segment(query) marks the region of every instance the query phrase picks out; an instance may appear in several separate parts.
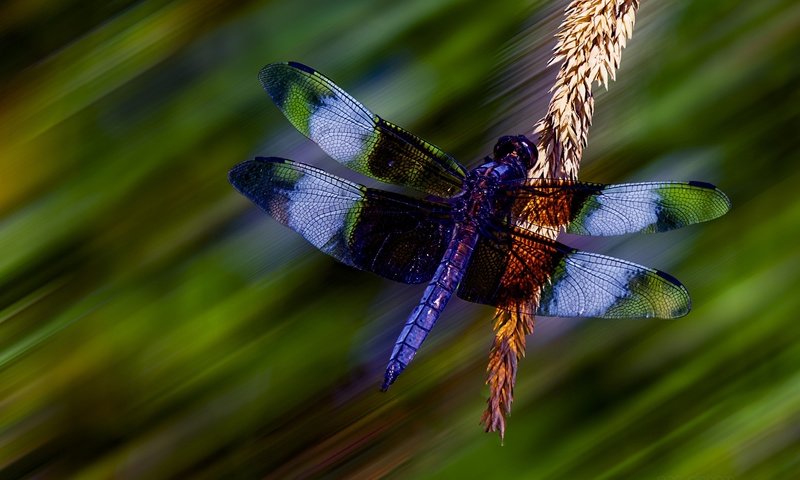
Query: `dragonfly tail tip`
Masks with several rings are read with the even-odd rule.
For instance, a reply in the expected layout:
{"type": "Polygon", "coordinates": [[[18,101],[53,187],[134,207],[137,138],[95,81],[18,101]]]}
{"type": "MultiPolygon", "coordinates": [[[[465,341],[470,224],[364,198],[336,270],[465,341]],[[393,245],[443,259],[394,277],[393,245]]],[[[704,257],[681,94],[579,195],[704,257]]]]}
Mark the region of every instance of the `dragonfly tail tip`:
{"type": "Polygon", "coordinates": [[[405,367],[402,363],[396,360],[392,360],[389,364],[386,369],[384,380],[381,390],[383,392],[387,391],[390,385],[394,383],[397,378],[404,369],[405,367]]]}

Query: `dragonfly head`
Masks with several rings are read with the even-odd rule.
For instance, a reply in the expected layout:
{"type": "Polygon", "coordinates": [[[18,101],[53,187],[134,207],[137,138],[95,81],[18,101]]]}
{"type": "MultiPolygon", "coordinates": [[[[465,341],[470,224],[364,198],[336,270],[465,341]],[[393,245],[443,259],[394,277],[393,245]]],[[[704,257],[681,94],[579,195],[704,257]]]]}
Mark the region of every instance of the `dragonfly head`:
{"type": "Polygon", "coordinates": [[[499,139],[494,148],[494,157],[496,161],[500,161],[509,156],[516,159],[523,166],[526,171],[530,169],[536,161],[537,155],[537,151],[535,145],[523,135],[517,135],[515,136],[504,136],[499,139]]]}

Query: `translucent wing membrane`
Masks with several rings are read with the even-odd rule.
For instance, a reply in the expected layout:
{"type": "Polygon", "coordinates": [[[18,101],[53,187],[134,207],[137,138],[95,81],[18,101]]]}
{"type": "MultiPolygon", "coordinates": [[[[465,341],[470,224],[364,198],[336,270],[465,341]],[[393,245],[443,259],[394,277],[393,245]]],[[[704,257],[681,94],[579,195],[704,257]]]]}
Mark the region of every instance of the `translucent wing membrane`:
{"type": "Polygon", "coordinates": [[[405,283],[418,283],[430,280],[443,255],[453,227],[449,206],[415,199],[401,195],[368,188],[328,174],[316,168],[279,158],[259,158],[236,165],[229,173],[229,179],[236,189],[280,222],[296,231],[314,246],[345,264],[405,283]]]}
{"type": "Polygon", "coordinates": [[[687,291],[677,280],[663,272],[611,257],[575,250],[556,242],[520,229],[485,234],[479,241],[457,293],[466,300],[512,310],[530,308],[526,313],[544,316],[626,318],[649,317],[672,318],[686,315],[690,308],[690,299],[687,291]]]}
{"type": "Polygon", "coordinates": [[[536,314],[546,316],[625,318],[649,317],[672,318],[686,315],[690,309],[690,298],[688,292],[675,278],[664,272],[611,257],[576,250],[572,250],[564,255],[553,274],[551,281],[543,287],[536,314]]]}
{"type": "Polygon", "coordinates": [[[274,102],[297,129],[320,146],[331,157],[356,171],[382,181],[406,186],[441,197],[450,197],[461,191],[466,172],[458,162],[437,147],[378,117],[320,73],[302,64],[290,62],[267,65],[259,74],[260,81],[274,102]]]}
{"type": "Polygon", "coordinates": [[[506,193],[515,198],[512,210],[512,223],[531,229],[535,226],[555,230],[566,228],[566,232],[584,235],[607,236],[638,232],[649,233],[666,231],[717,218],[729,210],[730,202],[726,195],[711,184],[700,182],[660,182],[607,185],[582,183],[565,180],[530,180],[522,184],[508,186],[506,193]]]}

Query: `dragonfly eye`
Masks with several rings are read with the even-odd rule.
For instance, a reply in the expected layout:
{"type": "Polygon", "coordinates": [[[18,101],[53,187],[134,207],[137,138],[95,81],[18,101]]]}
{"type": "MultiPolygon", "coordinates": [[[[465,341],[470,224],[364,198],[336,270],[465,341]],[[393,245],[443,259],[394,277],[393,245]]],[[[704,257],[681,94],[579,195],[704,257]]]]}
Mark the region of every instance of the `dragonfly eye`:
{"type": "Polygon", "coordinates": [[[535,146],[523,135],[515,136],[504,136],[500,138],[494,148],[494,158],[498,161],[509,155],[517,157],[527,169],[531,168],[536,159],[537,153],[535,146]]]}

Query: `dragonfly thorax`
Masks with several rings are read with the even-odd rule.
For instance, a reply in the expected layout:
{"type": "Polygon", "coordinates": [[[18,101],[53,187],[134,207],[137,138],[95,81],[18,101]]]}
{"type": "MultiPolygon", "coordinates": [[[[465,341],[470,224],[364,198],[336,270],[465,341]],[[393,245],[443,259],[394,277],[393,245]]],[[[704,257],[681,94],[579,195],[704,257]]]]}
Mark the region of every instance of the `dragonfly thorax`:
{"type": "Polygon", "coordinates": [[[455,216],[462,220],[469,220],[484,223],[498,214],[508,210],[508,206],[497,203],[512,199],[505,195],[498,194],[502,185],[507,185],[516,181],[521,181],[526,177],[526,172],[517,157],[508,155],[499,161],[486,157],[487,162],[472,170],[467,175],[464,192],[456,198],[454,209],[455,216]]]}

